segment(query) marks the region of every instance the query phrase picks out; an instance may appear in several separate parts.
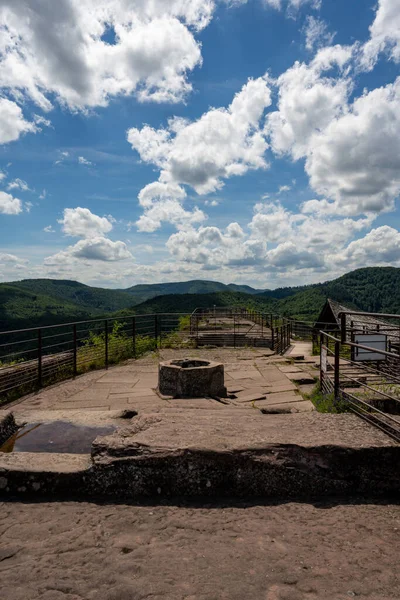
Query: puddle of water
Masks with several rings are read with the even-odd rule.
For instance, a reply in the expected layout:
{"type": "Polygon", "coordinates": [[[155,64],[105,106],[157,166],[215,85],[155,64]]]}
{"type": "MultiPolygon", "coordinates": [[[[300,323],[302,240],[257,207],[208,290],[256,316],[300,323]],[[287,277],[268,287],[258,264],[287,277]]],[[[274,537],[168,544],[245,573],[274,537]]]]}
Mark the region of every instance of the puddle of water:
{"type": "Polygon", "coordinates": [[[81,454],[90,453],[93,440],[100,435],[106,435],[115,431],[116,427],[112,425],[99,427],[93,426],[78,425],[68,422],[58,421],[47,423],[31,423],[22,427],[0,447],[0,452],[35,452],[66,453],[81,454]]]}

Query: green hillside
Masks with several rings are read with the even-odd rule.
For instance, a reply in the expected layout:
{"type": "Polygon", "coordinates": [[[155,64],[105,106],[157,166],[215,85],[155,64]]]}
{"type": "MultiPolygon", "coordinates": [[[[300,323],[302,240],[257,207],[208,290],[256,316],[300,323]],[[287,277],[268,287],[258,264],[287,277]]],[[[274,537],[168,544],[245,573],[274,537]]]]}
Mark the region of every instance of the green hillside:
{"type": "Polygon", "coordinates": [[[230,306],[244,306],[258,310],[268,310],[272,308],[275,302],[257,298],[259,297],[239,292],[225,291],[216,293],[202,294],[173,294],[163,295],[146,301],[127,310],[118,312],[119,315],[132,314],[147,314],[177,312],[186,313],[190,313],[198,307],[208,308],[230,306]]]}
{"type": "Polygon", "coordinates": [[[17,282],[12,282],[10,285],[29,291],[35,294],[43,294],[64,301],[71,302],[80,307],[93,313],[103,314],[105,312],[112,312],[132,305],[132,298],[130,294],[124,291],[92,287],[86,285],[75,281],[65,280],[41,279],[30,279],[17,282]]]}
{"type": "Polygon", "coordinates": [[[51,296],[31,292],[10,284],[0,284],[0,330],[9,330],[23,328],[28,328],[43,325],[48,325],[91,318],[93,314],[88,310],[83,309],[71,302],[63,301],[51,296]]]}
{"type": "Polygon", "coordinates": [[[367,312],[376,312],[400,314],[400,269],[392,267],[371,267],[369,268],[362,268],[346,274],[336,280],[319,285],[323,288],[325,294],[333,299],[343,303],[352,304],[367,312]]]}
{"type": "Polygon", "coordinates": [[[383,312],[400,314],[400,269],[388,267],[376,267],[356,270],[330,282],[306,286],[283,288],[251,295],[229,291],[206,294],[172,294],[148,300],[131,308],[134,313],[177,312],[190,312],[197,307],[230,306],[244,306],[267,312],[273,312],[285,316],[289,316],[306,321],[315,321],[328,297],[338,301],[352,308],[369,312],[383,312]]]}
{"type": "Polygon", "coordinates": [[[330,282],[306,286],[282,288],[275,290],[260,291],[248,286],[226,285],[218,282],[200,281],[133,286],[127,290],[115,290],[91,287],[74,281],[36,279],[0,284],[0,329],[5,330],[53,324],[117,314],[138,314],[160,312],[192,312],[196,307],[231,306],[244,306],[266,312],[273,312],[307,321],[315,321],[327,297],[331,298],[351,307],[370,312],[400,313],[400,269],[389,267],[376,267],[356,270],[330,282]]]}

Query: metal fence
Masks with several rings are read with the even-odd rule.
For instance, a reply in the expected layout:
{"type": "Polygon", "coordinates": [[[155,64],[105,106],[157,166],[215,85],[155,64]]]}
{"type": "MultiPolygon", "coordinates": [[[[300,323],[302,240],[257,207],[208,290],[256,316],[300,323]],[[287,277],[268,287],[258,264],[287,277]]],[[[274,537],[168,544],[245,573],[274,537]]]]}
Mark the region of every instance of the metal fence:
{"type": "Polygon", "coordinates": [[[326,332],[320,331],[320,384],[322,394],[326,397],[330,396],[338,409],[352,411],[370,423],[379,428],[398,441],[400,441],[400,384],[399,355],[392,351],[385,350],[374,345],[367,345],[349,341],[345,331],[339,336],[326,332]]]}
{"type": "Polygon", "coordinates": [[[58,325],[4,332],[0,332],[0,402],[24,394],[44,386],[96,368],[105,368],[126,359],[135,358],[148,351],[170,346],[190,346],[189,315],[181,313],[171,314],[139,315],[126,317],[90,320],[58,325]]]}

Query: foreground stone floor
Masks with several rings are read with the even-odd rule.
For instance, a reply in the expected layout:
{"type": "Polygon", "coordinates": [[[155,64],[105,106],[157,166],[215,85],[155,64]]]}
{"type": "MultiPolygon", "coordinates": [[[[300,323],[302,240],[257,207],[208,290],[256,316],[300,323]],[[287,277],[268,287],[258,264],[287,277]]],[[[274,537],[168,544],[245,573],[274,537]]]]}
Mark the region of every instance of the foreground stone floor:
{"type": "Polygon", "coordinates": [[[275,412],[306,412],[314,410],[310,400],[304,400],[302,393],[310,393],[318,373],[315,367],[316,357],[309,356],[311,348],[310,343],[300,347],[303,354],[306,349],[305,361],[293,363],[292,356],[284,357],[277,356],[267,349],[236,349],[161,350],[136,361],[132,360],[123,365],[111,367],[107,370],[95,371],[44,389],[38,393],[29,395],[6,406],[13,411],[34,409],[39,410],[69,409],[74,410],[102,410],[134,409],[140,412],[156,412],[174,408],[220,410],[236,408],[252,410],[256,409],[275,412]],[[237,397],[226,404],[208,398],[189,400],[161,398],[157,393],[158,362],[175,358],[184,358],[188,355],[214,361],[223,362],[225,367],[225,383],[229,391],[237,397]]]}
{"type": "Polygon", "coordinates": [[[400,507],[392,504],[380,505],[359,503],[337,504],[322,503],[318,505],[295,503],[265,506],[204,507],[103,505],[65,502],[61,503],[0,503],[0,574],[2,597],[7,600],[345,600],[352,598],[375,600],[397,600],[400,596],[400,584],[398,564],[399,551],[400,507]]]}
{"type": "MultiPolygon", "coordinates": [[[[344,600],[351,598],[374,600],[396,600],[400,597],[399,556],[400,508],[393,500],[325,500],[317,504],[294,502],[239,504],[228,498],[225,505],[180,505],[176,504],[138,505],[77,502],[0,502],[0,565],[1,597],[8,600],[344,600]]],[[[181,431],[174,425],[175,444],[199,445],[208,429],[201,424],[209,419],[213,442],[220,444],[230,433],[229,426],[238,431],[236,439],[243,442],[246,437],[257,446],[257,433],[287,444],[342,444],[364,448],[390,445],[386,436],[351,415],[319,415],[302,395],[313,389],[316,358],[309,356],[309,345],[295,347],[288,358],[272,356],[265,350],[190,350],[190,354],[224,362],[228,390],[237,397],[224,404],[212,399],[178,400],[161,398],[156,392],[158,361],[187,356],[188,352],[167,350],[105,371],[93,372],[33,394],[7,407],[17,414],[33,419],[70,419],[75,422],[105,424],[113,421],[121,409],[138,410],[141,419],[164,417],[167,412],[171,422],[184,412],[181,431]],[[197,424],[197,436],[191,436],[186,420],[197,424]],[[265,416],[261,412],[292,412],[300,414],[265,416]],[[304,354],[305,360],[298,363],[292,360],[296,353],[304,354]]],[[[143,432],[143,446],[156,445],[158,432],[164,447],[166,437],[161,428],[143,432]]],[[[77,459],[89,462],[89,457],[77,455],[77,459]]]]}

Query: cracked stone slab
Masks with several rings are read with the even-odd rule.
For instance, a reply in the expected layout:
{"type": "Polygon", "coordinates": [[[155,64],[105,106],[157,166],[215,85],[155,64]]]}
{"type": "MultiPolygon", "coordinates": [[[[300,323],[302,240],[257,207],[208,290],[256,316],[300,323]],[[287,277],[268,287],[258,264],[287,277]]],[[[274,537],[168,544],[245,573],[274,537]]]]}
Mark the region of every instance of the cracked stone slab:
{"type": "Polygon", "coordinates": [[[272,414],[278,412],[287,413],[291,413],[310,412],[315,410],[314,406],[309,400],[304,400],[300,398],[300,400],[291,402],[290,401],[282,402],[271,403],[268,399],[264,401],[263,400],[255,402],[255,406],[262,411],[270,412],[272,414]]]}
{"type": "Polygon", "coordinates": [[[283,373],[295,373],[302,372],[302,369],[294,365],[287,365],[282,366],[279,366],[278,369],[283,373]]]}
{"type": "Polygon", "coordinates": [[[290,391],[296,391],[297,389],[296,385],[288,380],[284,382],[272,385],[267,387],[265,386],[263,390],[265,394],[278,393],[290,391]]]}
{"type": "Polygon", "coordinates": [[[308,373],[302,372],[300,373],[288,373],[287,376],[291,381],[294,381],[301,385],[310,384],[315,384],[317,377],[317,375],[313,375],[308,373]]]}
{"type": "Polygon", "coordinates": [[[235,403],[246,403],[253,402],[257,400],[261,400],[266,398],[265,394],[258,392],[260,393],[255,393],[244,395],[238,396],[237,401],[236,399],[235,403]]]}

